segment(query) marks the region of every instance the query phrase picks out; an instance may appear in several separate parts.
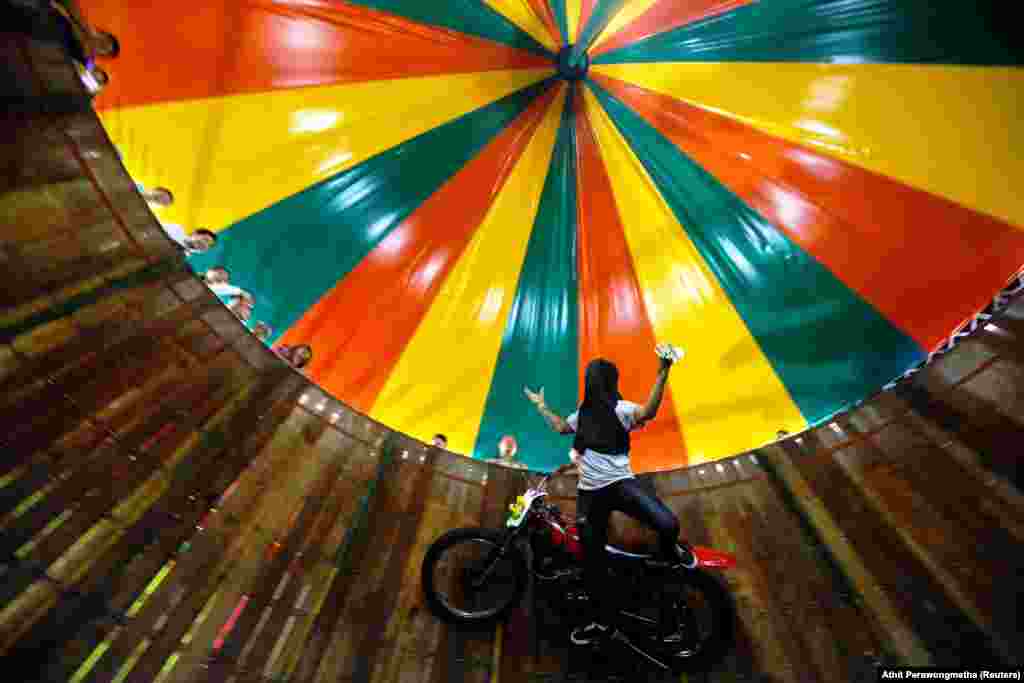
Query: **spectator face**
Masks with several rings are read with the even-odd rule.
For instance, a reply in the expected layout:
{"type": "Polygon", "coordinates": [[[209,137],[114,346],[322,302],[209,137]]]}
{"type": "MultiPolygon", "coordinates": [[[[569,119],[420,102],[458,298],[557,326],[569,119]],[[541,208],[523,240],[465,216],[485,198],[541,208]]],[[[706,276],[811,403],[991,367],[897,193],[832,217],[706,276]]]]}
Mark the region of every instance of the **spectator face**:
{"type": "Polygon", "coordinates": [[[293,349],[291,358],[291,362],[294,367],[299,368],[305,367],[312,360],[312,349],[307,345],[301,345],[293,349]]]}
{"type": "Polygon", "coordinates": [[[213,247],[216,240],[208,234],[204,233],[198,233],[192,235],[190,238],[189,243],[192,249],[201,252],[207,251],[213,247]]]}
{"type": "Polygon", "coordinates": [[[432,445],[441,448],[446,448],[447,444],[447,441],[445,437],[441,435],[435,435],[432,440],[432,445]]]}
{"type": "Polygon", "coordinates": [[[250,317],[252,313],[252,307],[245,301],[239,298],[236,298],[229,307],[229,310],[240,319],[243,321],[247,321],[250,317]]]}
{"type": "Polygon", "coordinates": [[[265,342],[268,340],[271,334],[271,328],[266,323],[260,322],[253,327],[253,333],[260,341],[265,342]]]}
{"type": "Polygon", "coordinates": [[[220,284],[227,284],[229,280],[229,275],[227,270],[222,267],[215,267],[207,271],[204,276],[206,282],[211,285],[220,284]]]}
{"type": "Polygon", "coordinates": [[[104,31],[100,31],[92,37],[92,48],[96,56],[105,57],[116,57],[119,52],[119,46],[114,36],[109,33],[104,31]]]}
{"type": "Polygon", "coordinates": [[[514,456],[517,450],[517,444],[515,438],[510,435],[506,435],[499,441],[499,452],[502,458],[510,458],[514,456]]]}
{"type": "Polygon", "coordinates": [[[148,203],[161,207],[167,207],[173,205],[173,196],[168,189],[162,187],[158,187],[149,191],[144,195],[148,203]]]}

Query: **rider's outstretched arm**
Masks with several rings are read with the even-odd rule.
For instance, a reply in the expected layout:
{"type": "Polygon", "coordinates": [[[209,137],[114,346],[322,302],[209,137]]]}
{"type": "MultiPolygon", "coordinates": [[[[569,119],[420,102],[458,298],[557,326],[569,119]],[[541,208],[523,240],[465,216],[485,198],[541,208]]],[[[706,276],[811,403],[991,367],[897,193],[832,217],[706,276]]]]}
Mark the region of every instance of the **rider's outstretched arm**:
{"type": "Polygon", "coordinates": [[[553,412],[547,407],[544,399],[544,389],[540,388],[538,392],[531,391],[528,387],[524,387],[524,392],[530,401],[536,406],[538,410],[553,430],[561,434],[565,434],[572,433],[572,429],[564,419],[553,412]]]}
{"type": "Polygon", "coordinates": [[[662,360],[658,371],[657,378],[646,403],[637,418],[637,422],[645,422],[653,419],[656,415],[662,401],[671,363],[662,360]]]}
{"type": "Polygon", "coordinates": [[[550,410],[544,403],[537,404],[537,409],[544,418],[551,428],[560,434],[569,434],[573,431],[565,420],[550,410]]]}

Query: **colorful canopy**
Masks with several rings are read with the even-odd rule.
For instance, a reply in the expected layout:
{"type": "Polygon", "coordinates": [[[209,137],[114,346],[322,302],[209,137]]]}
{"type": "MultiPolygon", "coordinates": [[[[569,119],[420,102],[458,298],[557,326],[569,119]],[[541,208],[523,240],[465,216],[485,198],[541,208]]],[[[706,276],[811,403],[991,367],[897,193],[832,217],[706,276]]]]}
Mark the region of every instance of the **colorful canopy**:
{"type": "Polygon", "coordinates": [[[564,462],[570,442],[552,433],[523,396],[522,386],[544,387],[549,405],[567,415],[580,399],[582,367],[598,355],[618,363],[625,397],[643,403],[656,374],[655,343],[668,340],[685,348],[657,420],[633,437],[633,463],[642,472],[726,457],[822,421],[860,401],[919,361],[989,300],[1024,263],[1024,158],[1014,140],[1024,118],[1024,69],[1008,12],[978,5],[910,0],[216,0],[190,5],[142,0],[84,0],[85,15],[120,38],[122,55],[104,63],[112,81],[95,103],[130,172],[141,184],[171,188],[176,201],[157,213],[162,221],[219,232],[218,247],[192,260],[196,270],[225,265],[233,283],[256,295],[253,319],[268,322],[277,340],[314,346],[309,376],[359,411],[424,440],[443,431],[453,451],[491,458],[502,435],[516,436],[521,460],[542,470],[564,462]]]}

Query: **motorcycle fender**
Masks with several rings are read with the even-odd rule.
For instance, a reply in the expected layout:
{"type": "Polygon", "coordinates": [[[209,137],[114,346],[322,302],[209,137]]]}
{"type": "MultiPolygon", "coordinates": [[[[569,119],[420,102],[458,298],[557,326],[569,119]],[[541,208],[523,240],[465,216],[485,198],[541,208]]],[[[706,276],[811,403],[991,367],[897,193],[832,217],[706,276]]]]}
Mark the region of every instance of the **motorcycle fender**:
{"type": "Polygon", "coordinates": [[[702,546],[693,546],[692,550],[698,561],[698,566],[709,568],[722,569],[734,568],[737,562],[735,556],[729,553],[702,546]]]}

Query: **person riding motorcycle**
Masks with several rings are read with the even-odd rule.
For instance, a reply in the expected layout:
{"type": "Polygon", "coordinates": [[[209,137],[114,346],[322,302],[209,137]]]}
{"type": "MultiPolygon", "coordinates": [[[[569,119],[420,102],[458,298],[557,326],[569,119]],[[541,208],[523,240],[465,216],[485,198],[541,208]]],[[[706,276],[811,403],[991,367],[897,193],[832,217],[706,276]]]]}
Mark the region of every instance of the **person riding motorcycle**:
{"type": "Polygon", "coordinates": [[[679,522],[675,514],[658,498],[639,483],[630,467],[630,433],[655,417],[662,401],[669,370],[682,353],[667,345],[659,345],[656,350],[660,363],[656,381],[645,404],[641,405],[624,400],[618,390],[618,368],[611,362],[600,357],[589,362],[585,370],[584,397],[577,411],[564,419],[551,411],[545,403],[543,388],[536,392],[524,387],[524,392],[553,430],[561,434],[575,434],[572,453],[578,454],[576,460],[560,467],[552,474],[557,475],[578,467],[580,473],[577,498],[577,523],[584,551],[584,582],[590,595],[590,617],[570,635],[572,642],[580,645],[589,644],[611,632],[618,609],[615,602],[616,590],[607,584],[607,561],[605,550],[611,513],[618,510],[654,529],[658,534],[661,553],[666,566],[696,567],[696,559],[688,545],[679,543],[679,522]]]}

